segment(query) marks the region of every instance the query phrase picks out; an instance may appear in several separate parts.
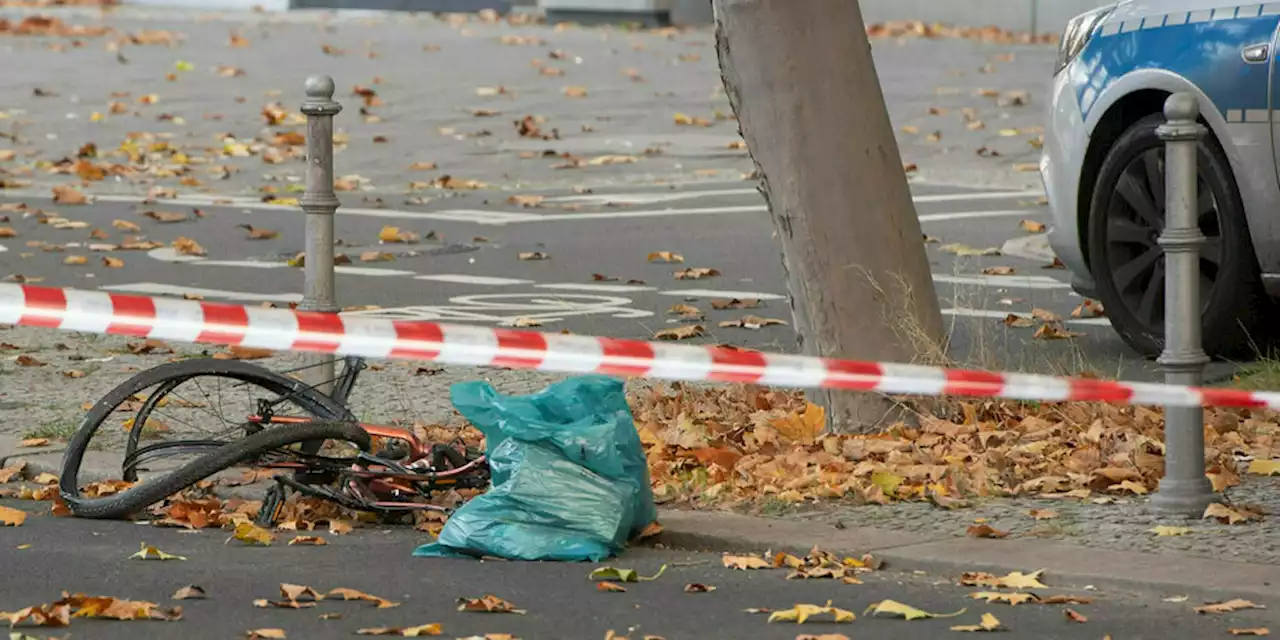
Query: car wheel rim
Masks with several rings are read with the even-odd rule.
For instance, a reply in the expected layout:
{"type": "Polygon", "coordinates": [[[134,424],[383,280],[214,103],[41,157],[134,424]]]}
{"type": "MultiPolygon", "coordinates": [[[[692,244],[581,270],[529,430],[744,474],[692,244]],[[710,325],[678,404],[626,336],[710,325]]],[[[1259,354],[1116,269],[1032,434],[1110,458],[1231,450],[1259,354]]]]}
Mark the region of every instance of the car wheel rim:
{"type": "MultiPolygon", "coordinates": [[[[1125,167],[1113,191],[1107,213],[1106,244],[1109,272],[1121,302],[1132,315],[1155,333],[1162,333],[1164,316],[1165,256],[1157,241],[1165,226],[1165,154],[1162,146],[1140,154],[1125,167]]],[[[1202,175],[1198,175],[1196,211],[1201,231],[1208,239],[1201,252],[1199,275],[1202,305],[1207,305],[1221,266],[1222,240],[1219,208],[1213,190],[1202,175]]]]}

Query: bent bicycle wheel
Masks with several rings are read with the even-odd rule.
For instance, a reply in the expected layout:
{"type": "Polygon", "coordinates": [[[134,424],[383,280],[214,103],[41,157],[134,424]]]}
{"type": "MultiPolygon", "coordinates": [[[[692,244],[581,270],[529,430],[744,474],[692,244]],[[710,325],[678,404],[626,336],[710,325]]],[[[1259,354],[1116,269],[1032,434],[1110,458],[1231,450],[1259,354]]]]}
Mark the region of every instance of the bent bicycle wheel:
{"type": "Polygon", "coordinates": [[[109,392],[88,411],[69,444],[63,476],[73,481],[86,449],[122,451],[121,478],[132,483],[154,465],[170,468],[263,429],[263,421],[269,418],[283,422],[316,420],[351,421],[354,417],[339,403],[301,382],[247,362],[204,359],[165,364],[136,375],[109,392]]]}
{"type": "Polygon", "coordinates": [[[207,451],[177,467],[107,497],[87,498],[80,495],[74,478],[84,449],[68,449],[68,463],[60,484],[61,494],[73,514],[79,517],[102,519],[124,518],[224,470],[243,463],[264,463],[296,455],[304,461],[314,456],[300,452],[303,445],[318,441],[340,441],[354,445],[364,452],[371,446],[371,438],[359,425],[352,422],[308,422],[265,429],[207,451]]]}

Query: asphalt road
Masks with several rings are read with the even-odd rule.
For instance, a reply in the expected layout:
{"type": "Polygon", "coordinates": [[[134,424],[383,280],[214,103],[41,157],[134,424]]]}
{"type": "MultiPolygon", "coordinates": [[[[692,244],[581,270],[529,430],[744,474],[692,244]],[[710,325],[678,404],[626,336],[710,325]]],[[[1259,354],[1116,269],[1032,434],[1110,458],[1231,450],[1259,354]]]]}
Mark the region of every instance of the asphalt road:
{"type": "MultiPolygon", "coordinates": [[[[62,264],[88,230],[57,230],[10,212],[20,237],[1,240],[0,275],[42,278],[45,284],[254,302],[299,300],[303,274],[283,264],[303,248],[302,216],[296,208],[261,205],[266,189],[291,198],[301,178],[301,150],[277,163],[228,151],[227,143],[270,144],[291,122],[264,129],[263,107],[276,102],[290,112],[301,100],[302,77],[320,70],[338,78],[339,94],[337,173],[360,190],[344,192],[336,228],[353,263],[339,269],[339,303],[376,306],[397,317],[494,324],[539,322],[545,329],[644,339],[683,322],[666,311],[685,302],[707,313],[705,341],[788,351],[797,344],[791,327],[720,328],[743,313],[708,309],[710,297],[755,297],[764,303],[753,315],[790,320],[779,250],[761,200],[741,177],[752,168],[745,151],[730,147],[739,138],[720,84],[710,30],[658,32],[441,21],[424,15],[212,14],[193,20],[189,13],[127,8],[110,12],[58,11],[68,25],[106,25],[115,31],[96,39],[13,37],[0,40],[0,64],[11,68],[12,101],[0,113],[0,150],[11,146],[15,156],[0,163],[3,200],[55,211],[121,237],[112,220],[136,221],[157,242],[191,237],[207,250],[207,259],[177,264],[171,252],[113,253],[125,266],[107,269],[94,254],[86,267],[62,264]],[[78,183],[95,204],[62,208],[48,203],[49,186],[77,182],[49,167],[94,142],[104,165],[121,161],[132,139],[166,148],[141,176],[78,183]],[[675,281],[672,266],[645,262],[651,251],[678,251],[689,266],[718,269],[716,278],[675,281]],[[378,233],[386,224],[411,230],[425,239],[413,246],[378,245],[378,233]],[[422,188],[445,175],[489,185],[478,191],[422,188]],[[527,115],[539,118],[547,139],[519,135],[511,122],[527,115]],[[138,215],[145,210],[186,213],[192,221],[161,224],[138,215]],[[137,205],[155,186],[176,189],[180,200],[137,205]],[[160,172],[179,150],[195,181],[160,172]],[[247,241],[241,223],[281,232],[278,239],[247,241]],[[544,196],[537,209],[512,205],[510,196],[544,196]],[[374,90],[378,99],[363,107],[351,84],[374,90]],[[394,253],[394,262],[362,262],[362,252],[394,253]],[[557,170],[567,153],[584,160],[584,167],[557,170]],[[706,126],[678,126],[676,114],[704,119],[706,126]],[[39,240],[65,248],[51,253],[25,245],[39,240]],[[520,252],[546,252],[548,260],[521,261],[520,252]],[[227,167],[224,180],[211,179],[210,167],[227,167]],[[438,165],[432,172],[408,168],[422,161],[438,165]]],[[[925,233],[940,240],[928,248],[937,294],[950,324],[952,359],[967,366],[1060,374],[1087,373],[1148,379],[1161,375],[1114,336],[1104,318],[1067,318],[1082,300],[1069,291],[1061,270],[1043,269],[1048,258],[958,257],[943,250],[946,244],[992,250],[1026,238],[1019,221],[1049,222],[1034,164],[1055,48],[957,40],[874,40],[875,59],[903,159],[919,166],[913,187],[925,233]],[[1071,340],[1035,340],[1036,327],[1006,328],[1002,321],[1011,311],[1027,319],[1037,307],[1066,318],[1071,340]],[[1013,269],[1013,276],[983,275],[988,267],[1013,269]]]]}
{"type": "MultiPolygon", "coordinates": [[[[985,611],[996,615],[1012,638],[1099,638],[1108,634],[1117,640],[1226,637],[1228,627],[1263,627],[1276,622],[1274,611],[1244,611],[1223,615],[1195,615],[1190,608],[1200,602],[1169,603],[1161,599],[1174,594],[1087,591],[1081,585],[1040,591],[1040,595],[1067,593],[1097,598],[1092,604],[1070,606],[1089,619],[1086,623],[1067,622],[1062,606],[985,604],[967,597],[977,589],[955,586],[954,577],[886,572],[867,574],[862,585],[844,585],[822,580],[785,580],[783,571],[747,572],[723,569],[716,554],[637,548],[608,563],[652,575],[665,563],[669,569],[656,581],[628,585],[626,593],[599,593],[587,578],[591,565],[570,563],[530,563],[410,558],[424,535],[404,529],[360,529],[348,536],[325,535],[327,547],[245,547],[215,529],[192,534],[131,524],[32,516],[19,528],[0,528],[0,553],[5,579],[0,582],[0,610],[8,611],[55,600],[65,591],[183,605],[183,619],[175,622],[122,622],[75,619],[69,629],[21,629],[37,637],[70,632],[72,638],[131,639],[141,637],[197,639],[242,637],[250,629],[281,628],[292,638],[344,637],[366,627],[442,624],[445,638],[505,632],[524,639],[600,640],[610,630],[633,639],[653,635],[672,640],[703,638],[791,639],[800,634],[842,633],[851,638],[938,637],[951,634],[951,625],[976,623],[985,611]],[[360,602],[327,602],[300,610],[254,608],[253,599],[277,599],[280,582],[307,585],[322,591],[344,586],[403,603],[398,607],[381,610],[360,602]],[[828,601],[859,616],[853,624],[768,624],[765,616],[746,613],[747,608],[787,609],[798,603],[822,605],[828,601]],[[935,613],[966,612],[954,618],[910,621],[863,616],[864,608],[887,598],[935,613]],[[494,594],[529,612],[525,615],[456,612],[456,598],[494,594]],[[143,540],[187,561],[144,561],[128,559],[143,540]],[[205,589],[209,599],[170,601],[175,590],[193,583],[205,589]],[[682,590],[689,582],[716,586],[711,593],[689,594],[682,590]],[[341,612],[340,619],[322,620],[321,613],[341,612]]],[[[34,503],[7,501],[6,505],[32,508],[34,503]]]]}
{"type": "MultiPolygon", "coordinates": [[[[509,192],[477,191],[415,205],[386,200],[372,207],[362,196],[347,196],[335,223],[342,253],[353,261],[338,268],[338,298],[343,307],[377,306],[351,312],[399,318],[509,326],[536,323],[541,329],[645,339],[664,329],[698,322],[708,335],[695,341],[794,352],[795,330],[781,325],[754,330],[717,325],[749,314],[790,321],[784,273],[768,215],[749,181],[669,187],[594,189],[590,193],[556,190],[518,192],[543,199],[535,209],[509,203],[509,192]],[[755,298],[762,306],[748,310],[713,310],[710,299],[755,298]],[[382,243],[378,236],[387,225],[418,235],[418,243],[382,243]],[[697,280],[675,280],[674,271],[688,267],[714,267],[721,275],[697,280]],[[647,254],[663,250],[683,255],[683,264],[648,263],[647,254]],[[706,316],[700,320],[682,319],[668,311],[676,304],[693,305],[706,316]],[[520,254],[545,253],[545,260],[521,260],[520,254]]],[[[195,196],[143,205],[137,196],[102,196],[94,205],[56,205],[37,195],[6,199],[89,226],[79,229],[57,229],[29,211],[9,213],[17,237],[0,241],[0,268],[8,277],[46,285],[157,295],[198,295],[210,300],[286,303],[300,301],[304,275],[286,263],[304,248],[304,215],[294,208],[246,198],[235,201],[195,196]],[[138,234],[167,246],[149,251],[93,251],[86,243],[115,244],[138,234]],[[205,249],[206,256],[181,255],[168,246],[181,237],[193,239],[205,249]],[[279,233],[275,238],[250,240],[246,225],[279,233]],[[184,214],[184,221],[164,223],[145,213],[184,214]],[[113,228],[117,219],[139,225],[140,233],[113,228]],[[89,258],[86,265],[66,265],[70,255],[89,258]],[[124,266],[107,268],[103,256],[121,259],[124,266]],[[93,228],[107,232],[107,239],[90,239],[93,228]]],[[[1047,260],[999,256],[957,256],[947,246],[998,250],[1006,241],[1028,238],[1021,222],[1045,222],[1048,214],[1035,190],[980,190],[917,183],[913,190],[923,229],[935,241],[927,244],[935,288],[950,327],[952,359],[976,367],[1068,374],[1086,372],[1140,376],[1155,375],[1153,366],[1137,358],[1113,335],[1105,318],[1070,318],[1083,300],[1068,288],[1066,271],[1048,268],[1047,260]],[[1007,327],[1003,320],[1011,312],[1029,320],[1035,308],[1063,316],[1074,340],[1035,339],[1036,326],[1007,327]],[[1012,275],[984,275],[984,268],[1012,268],[1012,275]]]]}

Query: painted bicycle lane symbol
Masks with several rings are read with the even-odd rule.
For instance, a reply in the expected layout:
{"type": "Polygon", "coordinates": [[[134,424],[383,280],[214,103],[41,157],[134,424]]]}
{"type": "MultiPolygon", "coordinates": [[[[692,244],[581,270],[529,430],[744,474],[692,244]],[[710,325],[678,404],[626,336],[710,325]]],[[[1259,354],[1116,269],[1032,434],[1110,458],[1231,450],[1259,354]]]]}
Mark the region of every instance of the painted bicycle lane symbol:
{"type": "Polygon", "coordinates": [[[632,300],[624,297],[578,294],[483,294],[451,297],[446,305],[421,305],[353,311],[343,314],[406,321],[428,321],[492,323],[502,326],[515,326],[518,322],[531,320],[541,323],[562,321],[571,317],[603,315],[619,319],[639,319],[655,316],[654,312],[631,308],[632,300]]]}

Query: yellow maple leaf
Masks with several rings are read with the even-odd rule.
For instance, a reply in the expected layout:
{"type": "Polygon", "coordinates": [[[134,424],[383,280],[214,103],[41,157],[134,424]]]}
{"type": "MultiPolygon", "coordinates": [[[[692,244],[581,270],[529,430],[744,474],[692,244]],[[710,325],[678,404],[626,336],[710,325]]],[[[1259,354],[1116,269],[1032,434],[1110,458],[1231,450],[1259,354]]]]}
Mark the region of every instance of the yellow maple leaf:
{"type": "Polygon", "coordinates": [[[1274,475],[1280,473],[1280,459],[1260,460],[1256,459],[1251,461],[1247,471],[1249,473],[1263,475],[1274,475]]]}
{"type": "Polygon", "coordinates": [[[854,621],[856,617],[853,612],[831,606],[831,601],[828,601],[825,606],[819,606],[807,604],[798,604],[791,609],[775,611],[769,615],[768,622],[794,622],[801,625],[810,618],[817,615],[828,614],[832,616],[834,623],[849,623],[854,621]]]}
{"type": "Polygon", "coordinates": [[[887,599],[871,605],[864,611],[864,615],[878,616],[880,615],[899,616],[907,620],[954,617],[963,614],[967,609],[962,609],[956,612],[947,614],[936,614],[924,611],[896,601],[887,599]]]}
{"type": "Polygon", "coordinates": [[[993,615],[989,613],[984,613],[978,625],[961,625],[949,627],[952,631],[969,632],[986,632],[995,631],[1003,629],[1002,625],[998,619],[993,615]]]}

